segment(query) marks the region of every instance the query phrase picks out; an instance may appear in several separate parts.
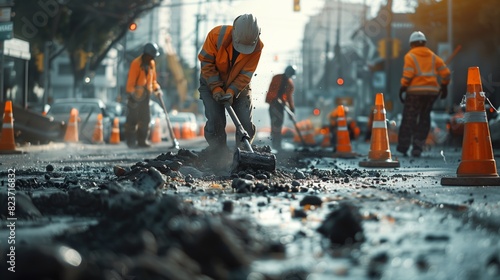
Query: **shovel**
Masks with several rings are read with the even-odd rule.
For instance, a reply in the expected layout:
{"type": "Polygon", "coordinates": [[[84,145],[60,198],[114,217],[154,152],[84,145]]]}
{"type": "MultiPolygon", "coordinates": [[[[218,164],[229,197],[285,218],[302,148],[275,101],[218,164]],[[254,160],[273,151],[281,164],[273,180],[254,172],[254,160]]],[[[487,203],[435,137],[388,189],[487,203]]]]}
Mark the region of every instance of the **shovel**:
{"type": "Polygon", "coordinates": [[[233,159],[232,170],[235,171],[243,170],[247,168],[251,168],[257,170],[275,171],[276,165],[276,158],[274,154],[260,153],[254,152],[254,151],[249,141],[250,137],[243,127],[238,118],[236,114],[228,101],[227,100],[232,96],[228,96],[225,100],[222,100],[225,108],[232,120],[235,125],[237,132],[243,136],[239,141],[243,144],[244,150],[240,150],[240,148],[237,148],[234,154],[233,159]]]}
{"type": "Polygon", "coordinates": [[[170,136],[173,142],[172,147],[172,148],[179,149],[179,143],[177,139],[175,137],[172,126],[170,121],[169,116],[162,98],[162,93],[161,93],[157,95],[158,98],[161,106],[165,114],[167,123],[169,130],[170,136]]]}
{"type": "Polygon", "coordinates": [[[296,120],[295,115],[287,105],[283,103],[284,102],[280,99],[278,99],[278,102],[283,105],[286,112],[287,112],[291,119],[297,132],[303,146],[307,146],[304,140],[300,130],[297,125],[297,121],[296,120]]]}

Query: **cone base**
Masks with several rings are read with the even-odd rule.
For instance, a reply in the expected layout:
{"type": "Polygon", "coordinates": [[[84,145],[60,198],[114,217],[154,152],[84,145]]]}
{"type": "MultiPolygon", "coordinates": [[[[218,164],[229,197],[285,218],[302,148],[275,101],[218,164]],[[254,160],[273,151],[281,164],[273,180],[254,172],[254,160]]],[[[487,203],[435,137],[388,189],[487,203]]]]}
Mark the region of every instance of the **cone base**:
{"type": "Polygon", "coordinates": [[[470,176],[472,177],[449,177],[441,178],[441,185],[446,186],[500,186],[500,177],[496,176],[488,177],[476,177],[470,176]]]}
{"type": "Polygon", "coordinates": [[[373,160],[363,161],[359,162],[359,166],[364,167],[388,167],[386,168],[400,167],[400,162],[398,161],[394,161],[391,159],[387,160],[373,160]]]}
{"type": "Polygon", "coordinates": [[[18,150],[0,150],[0,154],[20,154],[25,153],[25,152],[18,150]]]}
{"type": "Polygon", "coordinates": [[[492,160],[472,160],[462,161],[459,165],[457,172],[457,177],[489,177],[493,176],[498,177],[495,160],[491,159],[492,160]]]}

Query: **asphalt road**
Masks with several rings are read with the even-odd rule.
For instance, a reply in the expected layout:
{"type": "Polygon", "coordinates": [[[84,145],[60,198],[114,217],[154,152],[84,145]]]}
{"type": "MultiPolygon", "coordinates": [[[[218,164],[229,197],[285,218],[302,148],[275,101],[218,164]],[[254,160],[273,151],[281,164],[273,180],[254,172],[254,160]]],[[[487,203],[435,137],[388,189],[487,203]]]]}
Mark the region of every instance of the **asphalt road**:
{"type": "MultiPolygon", "coordinates": [[[[441,178],[455,178],[461,155],[460,147],[433,147],[418,158],[402,157],[393,152],[393,157],[401,163],[399,168],[365,168],[358,165],[366,158],[370,145],[362,142],[353,142],[353,151],[359,155],[349,159],[333,157],[329,150],[299,149],[287,144],[287,151],[278,155],[278,175],[264,182],[296,187],[299,189],[275,194],[240,194],[230,190],[232,178],[202,180],[188,186],[181,185],[177,188],[164,190],[164,194],[171,194],[191,202],[196,208],[206,212],[221,211],[223,201],[234,200],[233,218],[251,218],[261,227],[268,237],[284,248],[277,257],[262,257],[253,261],[248,279],[496,279],[500,279],[500,186],[441,186],[441,178]],[[323,224],[331,212],[345,204],[354,205],[360,215],[365,241],[354,246],[332,248],[328,243],[328,238],[318,233],[317,229],[323,224]],[[318,196],[323,203],[319,207],[306,207],[300,204],[307,196],[318,196]],[[292,159],[296,165],[284,164],[292,159]]],[[[19,147],[25,153],[14,155],[2,155],[0,169],[5,177],[9,169],[43,171],[51,164],[57,171],[66,166],[85,166],[111,168],[116,165],[127,166],[172,150],[169,143],[164,142],[147,149],[129,149],[124,145],[91,145],[56,143],[43,146],[19,147]]],[[[37,239],[34,228],[18,229],[17,240],[49,242],[51,238],[37,239]]],[[[181,140],[181,148],[199,150],[205,147],[204,139],[199,138],[187,141],[181,140]]],[[[9,230],[3,227],[0,234],[1,245],[8,239],[9,230]]],[[[38,229],[54,234],[54,229],[37,225],[38,229]]],[[[261,137],[254,144],[267,144],[267,137],[261,137]]],[[[62,221],[55,231],[68,230],[62,221]]],[[[8,178],[1,178],[3,187],[8,178]]]]}

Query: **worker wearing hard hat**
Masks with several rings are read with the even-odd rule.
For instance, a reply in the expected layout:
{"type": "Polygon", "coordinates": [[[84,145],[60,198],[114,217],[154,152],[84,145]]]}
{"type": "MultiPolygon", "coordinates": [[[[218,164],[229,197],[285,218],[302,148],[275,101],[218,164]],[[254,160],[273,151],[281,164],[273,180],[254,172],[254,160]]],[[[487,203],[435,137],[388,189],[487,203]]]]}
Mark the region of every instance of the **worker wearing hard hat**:
{"type": "MultiPolygon", "coordinates": [[[[209,150],[218,151],[221,147],[227,150],[226,119],[224,104],[226,100],[230,103],[243,127],[248,134],[251,144],[256,132],[252,119],[251,80],[258,65],[264,43],[260,39],[260,30],[256,18],[251,14],[243,14],[234,19],[233,25],[224,25],[216,26],[209,32],[198,56],[201,64],[201,70],[199,92],[205,108],[206,124],[204,128],[204,135],[209,145],[209,150]]],[[[237,143],[244,137],[237,131],[236,135],[237,143]]]]}
{"type": "Polygon", "coordinates": [[[399,130],[397,151],[405,155],[412,144],[411,156],[420,157],[423,150],[427,136],[430,130],[431,119],[430,114],[433,104],[439,96],[442,100],[447,97],[447,86],[450,81],[450,71],[442,59],[428,48],[426,46],[427,39],[423,33],[419,31],[414,31],[409,38],[410,50],[405,56],[399,95],[401,101],[404,105],[401,125],[399,130]]]}
{"type": "Polygon", "coordinates": [[[271,125],[271,138],[272,148],[278,151],[282,149],[282,137],[281,132],[284,121],[284,106],[288,106],[288,107],[292,113],[295,111],[295,107],[293,98],[294,84],[292,78],[296,73],[296,67],[293,65],[288,65],[285,70],[284,73],[273,76],[265,100],[269,105],[269,110],[271,125]]]}
{"type": "Polygon", "coordinates": [[[135,147],[136,145],[140,147],[150,147],[146,140],[149,132],[150,114],[149,100],[152,93],[158,96],[162,94],[160,86],[157,81],[156,76],[156,70],[154,58],[160,55],[158,47],[156,43],[146,43],[143,48],[143,53],[132,61],[130,67],[126,86],[127,98],[127,113],[126,122],[124,127],[127,144],[130,147],[135,147]]]}

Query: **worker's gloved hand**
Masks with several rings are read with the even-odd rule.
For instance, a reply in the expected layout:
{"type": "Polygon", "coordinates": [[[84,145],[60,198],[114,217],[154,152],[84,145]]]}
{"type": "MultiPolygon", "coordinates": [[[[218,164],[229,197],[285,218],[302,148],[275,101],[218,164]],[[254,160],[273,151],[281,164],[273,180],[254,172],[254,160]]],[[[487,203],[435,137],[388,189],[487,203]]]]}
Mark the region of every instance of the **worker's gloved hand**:
{"type": "Polygon", "coordinates": [[[447,85],[441,84],[440,94],[440,98],[443,99],[445,99],[447,96],[448,92],[447,85]]]}
{"type": "Polygon", "coordinates": [[[152,93],[156,96],[155,97],[159,98],[163,96],[163,93],[161,89],[158,89],[156,90],[152,93]]]}
{"type": "Polygon", "coordinates": [[[233,96],[229,93],[217,92],[213,94],[213,98],[219,103],[222,104],[227,101],[228,102],[232,105],[233,101],[233,96]]]}
{"type": "Polygon", "coordinates": [[[408,87],[402,86],[401,85],[399,92],[399,96],[401,103],[405,104],[403,103],[405,103],[405,98],[403,97],[403,93],[406,92],[407,88],[408,87]]]}
{"type": "Polygon", "coordinates": [[[295,113],[295,108],[294,107],[290,107],[291,112],[294,113],[295,113]]]}

